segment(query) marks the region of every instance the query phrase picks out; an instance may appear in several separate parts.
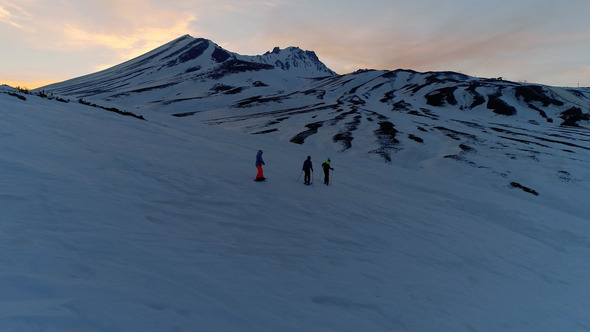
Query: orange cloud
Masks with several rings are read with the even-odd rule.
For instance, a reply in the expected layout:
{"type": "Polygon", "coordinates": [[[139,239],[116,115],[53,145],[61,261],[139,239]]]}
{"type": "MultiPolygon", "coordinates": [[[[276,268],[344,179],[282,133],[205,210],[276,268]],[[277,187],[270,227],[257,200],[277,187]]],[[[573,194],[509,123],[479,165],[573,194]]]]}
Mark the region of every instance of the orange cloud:
{"type": "Polygon", "coordinates": [[[10,13],[5,9],[1,6],[0,7],[0,20],[4,20],[5,19],[10,18],[10,13]]]}
{"type": "Polygon", "coordinates": [[[16,22],[15,18],[13,16],[9,10],[4,7],[0,5],[0,22],[2,22],[18,28],[22,28],[22,26],[16,22]]]}
{"type": "Polygon", "coordinates": [[[116,51],[119,55],[120,60],[126,60],[130,58],[147,52],[186,33],[191,22],[195,20],[196,16],[192,14],[185,14],[181,17],[176,16],[175,19],[167,22],[175,22],[171,25],[167,24],[164,26],[152,25],[140,26],[132,28],[125,32],[115,30],[95,31],[90,28],[79,25],[67,24],[63,26],[63,33],[64,39],[62,43],[70,48],[79,50],[100,47],[104,47],[116,51]]]}
{"type": "Polygon", "coordinates": [[[111,33],[101,33],[91,32],[75,26],[71,24],[66,24],[63,31],[66,43],[72,46],[84,47],[105,46],[115,49],[129,49],[137,39],[135,37],[127,36],[121,34],[111,33]]]}

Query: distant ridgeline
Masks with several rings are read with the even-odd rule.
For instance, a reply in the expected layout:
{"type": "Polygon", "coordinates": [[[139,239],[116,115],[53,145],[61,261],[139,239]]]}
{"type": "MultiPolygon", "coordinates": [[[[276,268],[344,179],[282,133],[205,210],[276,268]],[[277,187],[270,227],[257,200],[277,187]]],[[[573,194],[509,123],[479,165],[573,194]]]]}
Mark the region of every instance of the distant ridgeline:
{"type": "Polygon", "coordinates": [[[590,88],[569,88],[512,82],[501,79],[477,78],[454,72],[418,72],[410,70],[361,70],[339,76],[323,64],[314,52],[292,47],[284,49],[276,48],[262,55],[246,56],[227,51],[211,41],[186,35],[136,58],[103,71],[40,88],[57,96],[93,101],[102,105],[122,105],[126,108],[164,113],[207,124],[221,126],[254,134],[271,136],[298,144],[331,145],[336,152],[372,155],[389,162],[395,162],[394,154],[414,150],[427,155],[447,146],[456,146],[455,151],[442,156],[478,167],[484,167],[476,152],[486,143],[500,150],[515,144],[523,151],[525,146],[543,149],[585,150],[590,106],[590,88]]]}

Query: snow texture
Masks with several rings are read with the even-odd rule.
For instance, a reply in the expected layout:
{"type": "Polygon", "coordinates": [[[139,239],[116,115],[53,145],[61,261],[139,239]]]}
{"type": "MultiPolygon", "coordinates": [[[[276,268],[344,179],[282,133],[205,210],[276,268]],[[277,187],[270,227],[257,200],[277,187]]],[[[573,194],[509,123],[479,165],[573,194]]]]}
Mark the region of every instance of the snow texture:
{"type": "MultiPolygon", "coordinates": [[[[590,278],[590,208],[587,203],[590,176],[587,90],[545,87],[521,88],[519,83],[476,79],[453,73],[431,73],[367,71],[310,80],[294,75],[279,88],[270,81],[279,82],[290,73],[260,62],[246,71],[203,81],[209,90],[216,83],[236,87],[241,79],[270,94],[224,94],[229,90],[218,84],[218,93],[200,99],[201,110],[185,108],[186,116],[169,116],[179,110],[144,107],[170,88],[140,92],[139,81],[165,74],[163,67],[135,82],[128,70],[139,63],[132,61],[102,72],[43,89],[43,97],[0,86],[0,228],[0,331],[585,331],[590,330],[590,278]],[[301,164],[309,154],[316,169],[313,186],[302,186],[301,164]],[[254,157],[259,149],[264,151],[266,182],[255,183],[254,157]],[[574,126],[562,125],[558,117],[574,103],[582,110],[574,126]],[[334,169],[330,186],[323,185],[319,166],[328,156],[334,169]],[[142,115],[143,119],[109,111],[113,106],[142,115]],[[515,115],[501,114],[510,107],[515,107],[515,115]],[[100,81],[113,83],[99,92],[100,81]],[[81,97],[104,107],[78,102],[81,97]],[[278,95],[269,91],[291,87],[278,95]]],[[[215,63],[245,60],[206,41],[186,36],[172,42],[176,55],[170,57],[170,44],[138,59],[140,63],[158,55],[157,63],[194,68],[204,53],[215,63]]],[[[267,55],[281,55],[285,50],[276,50],[267,55]]]]}

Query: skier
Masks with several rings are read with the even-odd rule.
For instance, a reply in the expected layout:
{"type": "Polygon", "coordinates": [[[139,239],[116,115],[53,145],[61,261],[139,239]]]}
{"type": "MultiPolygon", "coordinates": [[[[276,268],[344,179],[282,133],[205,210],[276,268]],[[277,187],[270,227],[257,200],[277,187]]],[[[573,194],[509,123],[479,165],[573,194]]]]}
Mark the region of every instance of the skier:
{"type": "Polygon", "coordinates": [[[256,157],[256,164],[255,164],[258,171],[256,176],[256,180],[259,181],[265,180],[263,173],[262,165],[266,165],[265,164],[262,157],[263,152],[262,150],[258,150],[256,157]]]}
{"type": "Polygon", "coordinates": [[[324,183],[327,185],[329,185],[329,171],[335,169],[330,166],[330,161],[332,161],[328,158],[322,165],[322,166],[324,173],[324,183]]]}
{"type": "Polygon", "coordinates": [[[302,169],[305,172],[304,181],[305,184],[308,185],[310,184],[311,176],[311,172],[313,172],[313,168],[310,155],[309,157],[308,155],[307,160],[304,161],[302,169]]]}

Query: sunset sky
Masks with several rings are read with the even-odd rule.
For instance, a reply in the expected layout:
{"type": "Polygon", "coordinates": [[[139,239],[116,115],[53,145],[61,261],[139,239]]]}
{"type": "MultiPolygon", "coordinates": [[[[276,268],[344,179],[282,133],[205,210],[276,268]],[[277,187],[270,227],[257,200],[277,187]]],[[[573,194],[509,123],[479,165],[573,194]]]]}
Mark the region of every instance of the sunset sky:
{"type": "Polygon", "coordinates": [[[315,51],[321,61],[340,75],[360,69],[413,69],[419,71],[435,71],[450,70],[481,77],[502,77],[514,81],[523,81],[562,86],[590,86],[590,0],[368,0],[358,1],[334,0],[99,0],[1,0],[0,5],[0,84],[33,88],[95,72],[133,58],[185,34],[209,39],[230,51],[245,55],[262,54],[276,46],[283,48],[293,46],[315,51]]]}

